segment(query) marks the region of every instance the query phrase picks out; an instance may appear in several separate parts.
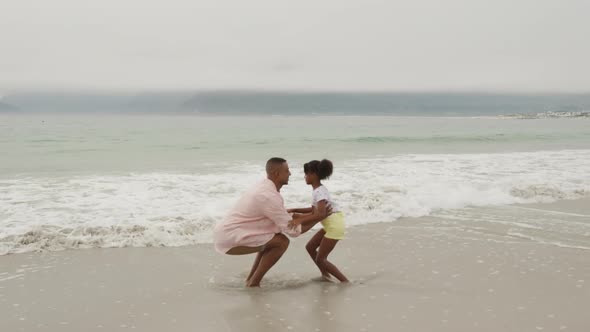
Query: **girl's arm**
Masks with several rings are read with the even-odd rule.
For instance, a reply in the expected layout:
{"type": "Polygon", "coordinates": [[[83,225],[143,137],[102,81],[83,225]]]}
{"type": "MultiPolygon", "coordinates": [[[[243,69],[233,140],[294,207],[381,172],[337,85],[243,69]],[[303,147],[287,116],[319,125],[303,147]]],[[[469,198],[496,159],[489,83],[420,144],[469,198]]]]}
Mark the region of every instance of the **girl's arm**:
{"type": "Polygon", "coordinates": [[[310,208],[299,208],[287,209],[287,212],[290,213],[294,213],[307,214],[312,212],[313,207],[308,207],[310,208]]]}
{"type": "Polygon", "coordinates": [[[298,216],[291,221],[290,226],[295,227],[301,224],[302,226],[302,233],[303,233],[310,229],[318,222],[326,218],[330,213],[329,209],[327,205],[327,201],[323,200],[317,203],[317,208],[312,210],[313,211],[311,214],[303,215],[298,216]]]}

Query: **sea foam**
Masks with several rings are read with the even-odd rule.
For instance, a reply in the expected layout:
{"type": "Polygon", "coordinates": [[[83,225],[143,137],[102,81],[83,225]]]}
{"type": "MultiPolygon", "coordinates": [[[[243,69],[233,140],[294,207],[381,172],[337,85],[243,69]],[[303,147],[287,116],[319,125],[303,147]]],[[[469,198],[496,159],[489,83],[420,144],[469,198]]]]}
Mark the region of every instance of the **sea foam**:
{"type": "MultiPolygon", "coordinates": [[[[261,165],[237,164],[232,166],[221,166],[208,173],[137,173],[113,175],[104,174],[63,177],[16,177],[0,179],[0,254],[75,248],[142,246],[179,246],[211,242],[211,231],[216,222],[220,221],[239,197],[241,193],[264,176],[261,165]]],[[[377,222],[392,222],[401,217],[416,217],[428,215],[436,211],[478,206],[552,202],[556,200],[581,198],[590,195],[590,150],[568,150],[493,154],[406,154],[393,157],[336,161],[333,177],[324,182],[345,213],[348,225],[359,225],[377,222]]],[[[304,184],[300,161],[291,161],[292,176],[289,185],[282,189],[287,207],[310,206],[311,188],[304,184]]]]}

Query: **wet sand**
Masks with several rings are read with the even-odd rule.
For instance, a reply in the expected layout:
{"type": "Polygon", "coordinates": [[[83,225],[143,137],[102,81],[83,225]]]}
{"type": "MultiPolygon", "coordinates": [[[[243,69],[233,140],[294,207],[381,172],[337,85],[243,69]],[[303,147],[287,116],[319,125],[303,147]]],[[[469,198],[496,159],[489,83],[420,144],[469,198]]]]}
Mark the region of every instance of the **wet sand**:
{"type": "MultiPolygon", "coordinates": [[[[76,250],[0,256],[0,331],[116,331],[132,329],[140,331],[462,331],[590,331],[590,250],[583,249],[590,234],[581,234],[575,239],[576,248],[514,235],[501,223],[470,223],[433,216],[420,218],[405,218],[392,223],[372,224],[349,228],[348,238],[340,243],[330,258],[353,282],[350,286],[312,281],[319,274],[303,248],[311,233],[292,240],[289,250],[263,281],[261,289],[245,289],[242,282],[255,256],[234,257],[218,255],[211,245],[171,248],[133,248],[76,250]]],[[[559,218],[574,218],[576,223],[590,222],[590,200],[581,200],[504,208],[494,215],[518,217],[518,213],[559,214],[559,218]]],[[[492,214],[491,209],[473,209],[469,215],[492,214]]]]}

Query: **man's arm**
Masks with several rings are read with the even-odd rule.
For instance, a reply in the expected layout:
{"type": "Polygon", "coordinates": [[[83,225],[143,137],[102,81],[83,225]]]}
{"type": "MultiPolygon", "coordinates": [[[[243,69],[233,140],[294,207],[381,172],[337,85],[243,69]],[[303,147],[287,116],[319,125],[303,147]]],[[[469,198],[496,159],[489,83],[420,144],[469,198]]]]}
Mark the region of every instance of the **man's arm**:
{"type": "Polygon", "coordinates": [[[318,222],[328,217],[331,213],[331,207],[328,205],[326,200],[318,201],[317,208],[310,214],[306,215],[302,215],[293,219],[289,224],[290,227],[296,227],[301,225],[301,233],[304,233],[310,229],[318,222]]]}
{"type": "Polygon", "coordinates": [[[284,233],[292,237],[298,237],[301,233],[301,226],[291,227],[292,218],[285,208],[283,202],[281,198],[273,195],[259,195],[257,204],[260,204],[260,208],[264,216],[269,219],[277,225],[282,233],[284,233]]]}

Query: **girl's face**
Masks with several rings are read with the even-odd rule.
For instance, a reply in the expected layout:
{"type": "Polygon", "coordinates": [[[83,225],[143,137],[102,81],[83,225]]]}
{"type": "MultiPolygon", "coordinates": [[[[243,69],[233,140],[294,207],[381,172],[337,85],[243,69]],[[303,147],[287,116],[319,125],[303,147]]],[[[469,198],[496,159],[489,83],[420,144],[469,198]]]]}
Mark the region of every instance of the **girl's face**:
{"type": "Polygon", "coordinates": [[[310,185],[311,184],[317,179],[317,174],[312,173],[310,172],[305,174],[305,180],[306,184],[310,185]]]}

